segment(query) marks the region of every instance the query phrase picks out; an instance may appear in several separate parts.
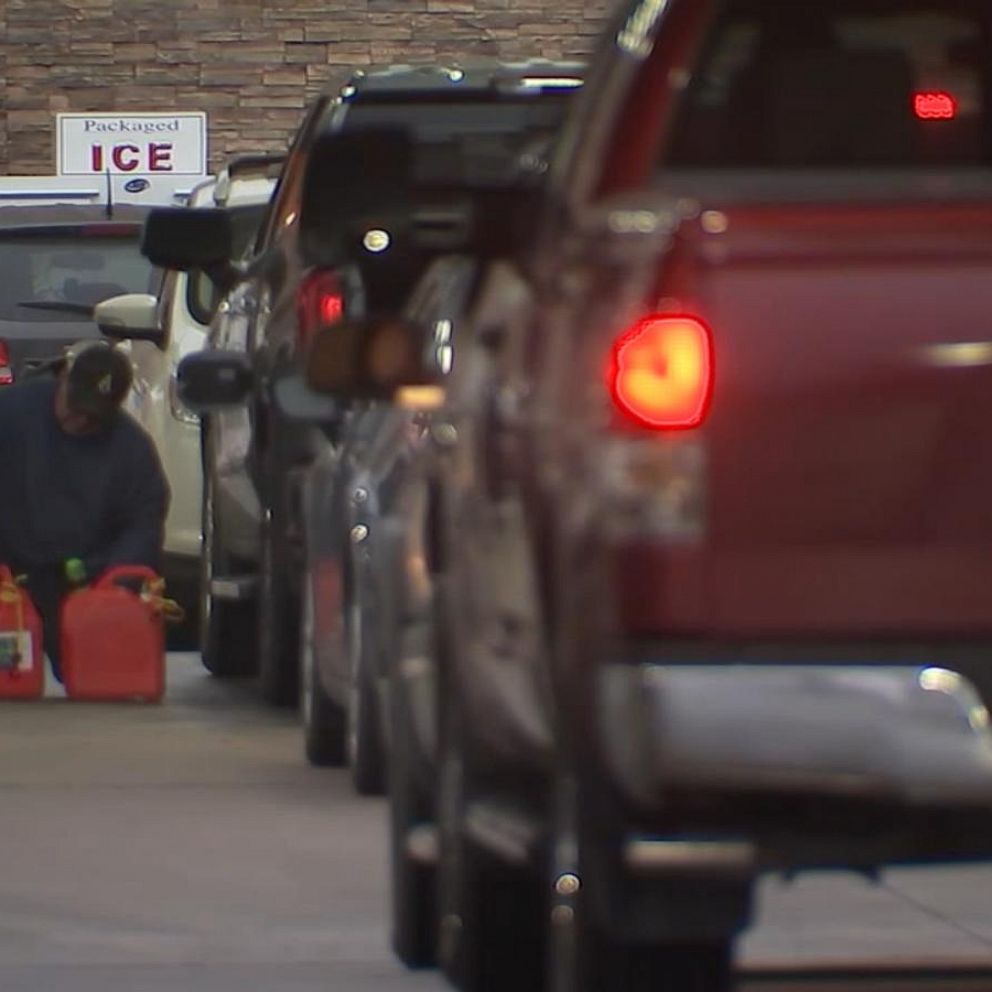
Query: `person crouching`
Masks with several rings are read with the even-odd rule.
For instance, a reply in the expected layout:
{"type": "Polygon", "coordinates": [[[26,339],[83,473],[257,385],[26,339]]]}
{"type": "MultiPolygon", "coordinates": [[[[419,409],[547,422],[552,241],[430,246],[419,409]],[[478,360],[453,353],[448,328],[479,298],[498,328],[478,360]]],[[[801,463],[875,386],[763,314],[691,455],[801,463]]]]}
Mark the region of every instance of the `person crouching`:
{"type": "Polygon", "coordinates": [[[63,681],[59,661],[59,616],[62,600],[72,589],[91,580],[110,567],[119,564],[145,565],[160,570],[164,525],[171,492],[151,436],[121,407],[133,380],[129,358],[107,342],[98,340],[77,343],[50,367],[54,375],[0,388],[0,561],[22,576],[42,620],[44,645],[56,680],[63,681]]]}

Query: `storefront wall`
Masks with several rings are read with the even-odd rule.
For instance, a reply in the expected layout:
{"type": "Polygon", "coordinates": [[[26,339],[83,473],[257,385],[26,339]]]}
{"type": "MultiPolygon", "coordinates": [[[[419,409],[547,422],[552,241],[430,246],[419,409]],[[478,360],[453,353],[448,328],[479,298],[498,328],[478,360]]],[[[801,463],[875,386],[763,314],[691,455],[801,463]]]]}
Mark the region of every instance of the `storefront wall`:
{"type": "Polygon", "coordinates": [[[0,175],[40,175],[55,172],[55,117],[58,112],[146,112],[205,111],[208,117],[210,169],[216,169],[229,155],[241,152],[282,150],[295,129],[308,102],[325,85],[338,83],[352,68],[371,65],[528,58],[581,59],[590,52],[613,0],[283,0],[5,0],[0,5],[0,85],[4,94],[0,112],[0,175]]]}

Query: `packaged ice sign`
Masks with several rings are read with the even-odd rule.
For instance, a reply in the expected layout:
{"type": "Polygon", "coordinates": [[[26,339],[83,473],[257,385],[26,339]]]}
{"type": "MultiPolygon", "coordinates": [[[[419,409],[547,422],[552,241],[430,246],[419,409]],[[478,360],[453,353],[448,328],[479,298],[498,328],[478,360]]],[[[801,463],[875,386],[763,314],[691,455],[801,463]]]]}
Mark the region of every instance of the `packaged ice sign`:
{"type": "Polygon", "coordinates": [[[184,113],[152,113],[137,115],[109,113],[66,113],[57,115],[57,152],[58,174],[62,176],[102,175],[109,171],[112,175],[139,176],[201,176],[206,174],[207,161],[205,112],[184,113]]]}

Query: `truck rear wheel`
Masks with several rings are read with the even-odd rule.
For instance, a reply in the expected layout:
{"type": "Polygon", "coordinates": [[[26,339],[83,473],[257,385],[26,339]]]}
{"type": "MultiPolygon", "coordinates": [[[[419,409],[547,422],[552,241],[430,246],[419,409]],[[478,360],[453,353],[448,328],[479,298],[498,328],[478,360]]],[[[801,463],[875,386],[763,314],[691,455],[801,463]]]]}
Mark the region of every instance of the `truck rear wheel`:
{"type": "Polygon", "coordinates": [[[292,574],[289,549],[286,545],[280,521],[272,510],[266,510],[262,518],[260,577],[258,612],[258,671],[262,695],[266,701],[275,706],[289,706],[297,700],[299,659],[299,610],[298,577],[292,574]]]}
{"type": "Polygon", "coordinates": [[[440,932],[439,955],[443,971],[451,983],[464,992],[543,992],[545,974],[544,933],[544,902],[540,877],[528,866],[510,865],[481,847],[465,834],[463,773],[459,759],[442,763],[440,808],[441,858],[439,869],[440,932]]]}
{"type": "Polygon", "coordinates": [[[202,661],[206,670],[216,677],[223,678],[253,675],[257,667],[254,603],[218,599],[213,595],[212,586],[215,575],[224,574],[227,564],[216,529],[214,483],[211,474],[205,470],[202,509],[202,533],[203,547],[200,566],[199,595],[199,643],[202,661]]]}
{"type": "Polygon", "coordinates": [[[346,606],[350,680],[348,695],[348,757],[354,788],[359,795],[374,796],[384,794],[386,759],[383,746],[379,702],[376,694],[375,681],[376,677],[364,630],[362,610],[354,600],[356,593],[353,587],[347,594],[350,600],[346,606]]]}
{"type": "Polygon", "coordinates": [[[390,829],[392,946],[397,957],[409,968],[431,968],[437,964],[438,921],[437,916],[437,868],[428,855],[418,857],[410,841],[417,830],[429,835],[434,825],[434,800],[418,780],[414,766],[416,744],[411,723],[410,701],[405,698],[402,677],[394,671],[389,696],[392,736],[388,766],[389,822],[390,829]]]}
{"type": "Polygon", "coordinates": [[[341,767],[346,761],[346,717],[343,708],[328,696],[321,683],[314,653],[314,597],[311,577],[308,572],[303,582],[299,640],[300,644],[300,709],[306,757],[310,764],[320,767],[341,767]]]}
{"type": "MultiPolygon", "coordinates": [[[[740,912],[740,894],[735,887],[729,899],[704,876],[697,881],[682,879],[675,884],[660,878],[650,884],[657,887],[643,914],[631,907],[621,863],[607,855],[618,832],[602,796],[581,795],[570,778],[558,780],[551,860],[549,930],[549,992],[685,992],[732,992],[735,984],[733,974],[734,924],[740,912]],[[612,913],[619,917],[611,928],[606,922],[612,913]],[[659,906],[663,907],[659,922],[652,922],[659,906]]],[[[746,884],[740,892],[750,893],[746,884]]]]}
{"type": "Polygon", "coordinates": [[[584,925],[574,936],[577,947],[573,953],[574,959],[564,963],[559,942],[552,942],[550,992],[614,992],[617,988],[629,992],[732,992],[734,985],[732,962],[732,943],[728,940],[702,941],[695,943],[624,944],[612,940],[584,925]],[[565,981],[563,975],[567,972],[571,977],[565,981]]]}

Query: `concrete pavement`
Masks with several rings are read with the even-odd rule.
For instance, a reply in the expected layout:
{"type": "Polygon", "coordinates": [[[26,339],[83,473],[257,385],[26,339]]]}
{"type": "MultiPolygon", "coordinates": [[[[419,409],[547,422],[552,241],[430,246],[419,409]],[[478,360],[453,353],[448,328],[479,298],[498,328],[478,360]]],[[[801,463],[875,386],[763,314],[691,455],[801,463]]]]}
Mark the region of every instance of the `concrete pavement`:
{"type": "MultiPolygon", "coordinates": [[[[264,708],[249,686],[221,683],[206,677],[194,655],[170,655],[168,699],[160,706],[69,703],[54,689],[45,701],[0,704],[0,989],[156,992],[160,989],[205,990],[439,990],[445,987],[436,974],[407,974],[389,955],[386,931],[386,828],[384,803],[355,796],[344,772],[308,769],[294,716],[264,708]]],[[[761,886],[761,923],[743,940],[743,966],[770,969],[812,966],[992,964],[992,867],[893,871],[882,888],[848,875],[808,876],[790,885],[771,878],[761,886]]]]}

